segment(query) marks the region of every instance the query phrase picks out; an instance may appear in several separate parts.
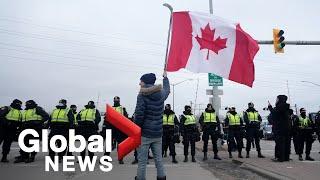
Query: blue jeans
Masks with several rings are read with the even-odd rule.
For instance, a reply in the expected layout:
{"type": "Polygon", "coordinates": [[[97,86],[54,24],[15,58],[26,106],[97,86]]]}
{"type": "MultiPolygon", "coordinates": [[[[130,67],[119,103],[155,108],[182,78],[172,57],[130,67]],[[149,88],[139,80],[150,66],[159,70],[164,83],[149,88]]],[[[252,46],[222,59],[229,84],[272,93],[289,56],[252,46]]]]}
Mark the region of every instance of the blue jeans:
{"type": "Polygon", "coordinates": [[[156,169],[157,167],[157,177],[162,177],[166,176],[165,174],[164,167],[162,161],[162,138],[149,138],[141,136],[141,144],[138,149],[138,160],[137,179],[140,180],[145,180],[146,178],[146,167],[148,159],[148,153],[150,147],[154,158],[156,169]]]}

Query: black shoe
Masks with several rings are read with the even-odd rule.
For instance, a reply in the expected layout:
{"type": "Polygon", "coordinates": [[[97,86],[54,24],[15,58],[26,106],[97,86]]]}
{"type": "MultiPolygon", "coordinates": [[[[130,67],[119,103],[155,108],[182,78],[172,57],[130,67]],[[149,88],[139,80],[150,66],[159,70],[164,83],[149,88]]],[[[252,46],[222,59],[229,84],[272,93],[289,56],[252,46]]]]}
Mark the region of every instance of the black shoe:
{"type": "Polygon", "coordinates": [[[166,176],[162,177],[157,177],[157,180],[166,180],[166,176]]]}
{"type": "Polygon", "coordinates": [[[9,162],[7,158],[7,155],[3,155],[2,160],[1,158],[1,162],[6,163],[8,163],[9,162]]]}
{"type": "Polygon", "coordinates": [[[153,159],[153,157],[148,155],[148,159],[153,159]]]}
{"type": "Polygon", "coordinates": [[[185,156],[184,162],[188,162],[188,156],[185,156]]]}
{"type": "Polygon", "coordinates": [[[138,162],[138,160],[136,159],[130,164],[137,164],[138,162]]]}
{"type": "Polygon", "coordinates": [[[20,155],[18,156],[17,157],[16,155],[15,160],[18,159],[22,158],[22,156],[20,155]]]}
{"type": "Polygon", "coordinates": [[[306,156],[305,160],[312,161],[314,161],[313,157],[312,159],[309,155],[307,156],[306,156]]]}
{"type": "Polygon", "coordinates": [[[242,154],[241,153],[240,151],[238,154],[238,158],[243,158],[242,154]]]}
{"type": "Polygon", "coordinates": [[[247,151],[246,158],[250,158],[249,151],[247,151]]]}
{"type": "Polygon", "coordinates": [[[299,155],[299,161],[303,161],[302,155],[299,155]]]}
{"type": "Polygon", "coordinates": [[[178,162],[175,157],[176,156],[172,156],[172,163],[177,164],[178,162]]]}
{"type": "Polygon", "coordinates": [[[233,158],[231,151],[230,153],[229,151],[229,158],[233,158]]]}
{"type": "Polygon", "coordinates": [[[218,160],[222,160],[221,159],[216,153],[214,156],[214,159],[218,160]]]}
{"type": "Polygon", "coordinates": [[[19,158],[15,159],[14,163],[18,163],[25,162],[25,157],[24,159],[21,155],[19,158]]]}
{"type": "Polygon", "coordinates": [[[266,157],[262,155],[261,152],[258,152],[258,158],[264,158],[266,157]]]}
{"type": "Polygon", "coordinates": [[[192,162],[196,162],[195,157],[196,156],[192,156],[192,162]]]}
{"type": "Polygon", "coordinates": [[[119,160],[119,164],[124,164],[124,161],[123,160],[119,160]]]}
{"type": "Polygon", "coordinates": [[[204,152],[203,162],[204,160],[205,162],[208,158],[207,157],[207,152],[204,152]]]}

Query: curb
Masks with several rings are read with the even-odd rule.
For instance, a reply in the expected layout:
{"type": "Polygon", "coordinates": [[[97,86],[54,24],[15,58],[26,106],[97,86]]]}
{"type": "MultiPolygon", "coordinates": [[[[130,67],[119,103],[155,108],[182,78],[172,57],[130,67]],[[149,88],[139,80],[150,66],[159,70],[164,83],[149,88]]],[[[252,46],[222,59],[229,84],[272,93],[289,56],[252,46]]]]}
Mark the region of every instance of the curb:
{"type": "Polygon", "coordinates": [[[240,165],[241,168],[248,170],[257,174],[268,179],[277,180],[291,180],[293,179],[284,175],[280,174],[267,170],[264,169],[260,167],[252,165],[248,163],[233,159],[232,162],[240,165]]]}

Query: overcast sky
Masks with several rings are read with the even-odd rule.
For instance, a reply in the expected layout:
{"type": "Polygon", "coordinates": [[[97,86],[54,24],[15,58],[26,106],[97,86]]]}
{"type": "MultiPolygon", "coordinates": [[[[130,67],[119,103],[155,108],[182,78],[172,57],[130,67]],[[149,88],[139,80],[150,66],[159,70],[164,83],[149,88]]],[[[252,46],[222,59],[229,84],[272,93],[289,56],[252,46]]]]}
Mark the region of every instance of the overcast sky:
{"type": "MultiPolygon", "coordinates": [[[[123,105],[127,108],[130,115],[133,113],[139,88],[138,84],[140,76],[144,73],[156,72],[160,84],[165,54],[165,48],[169,19],[169,11],[161,5],[166,2],[172,5],[176,11],[187,10],[205,12],[209,11],[209,0],[169,0],[165,1],[155,0],[118,1],[101,0],[0,0],[0,105],[9,105],[14,98],[18,98],[23,101],[33,99],[50,112],[60,98],[68,99],[68,104],[75,104],[82,108],[90,99],[97,102],[99,94],[99,109],[103,110],[106,103],[111,103],[114,96],[120,96],[123,105]]],[[[255,59],[256,79],[252,88],[226,80],[223,87],[222,106],[235,105],[240,112],[245,109],[248,102],[253,101],[260,113],[270,99],[273,104],[278,94],[288,94],[287,79],[289,87],[291,104],[297,104],[299,108],[304,107],[311,111],[317,111],[320,107],[320,87],[300,81],[309,81],[320,84],[319,75],[320,46],[285,46],[285,54],[274,54],[272,45],[262,45],[255,59]]],[[[285,31],[284,37],[288,40],[320,40],[319,10],[320,2],[316,1],[288,0],[261,0],[257,1],[247,0],[213,0],[213,6],[214,14],[236,22],[240,22],[242,28],[257,40],[272,40],[272,28],[278,27],[285,31]]],[[[185,104],[196,100],[197,80],[181,83],[175,88],[176,112],[181,113],[185,104]]],[[[207,74],[194,74],[183,70],[168,75],[171,82],[176,83],[190,78],[195,79],[199,78],[199,88],[197,102],[204,105],[208,103],[208,96],[204,93],[208,86],[207,74]]],[[[166,102],[173,103],[171,94],[166,102]]]]}

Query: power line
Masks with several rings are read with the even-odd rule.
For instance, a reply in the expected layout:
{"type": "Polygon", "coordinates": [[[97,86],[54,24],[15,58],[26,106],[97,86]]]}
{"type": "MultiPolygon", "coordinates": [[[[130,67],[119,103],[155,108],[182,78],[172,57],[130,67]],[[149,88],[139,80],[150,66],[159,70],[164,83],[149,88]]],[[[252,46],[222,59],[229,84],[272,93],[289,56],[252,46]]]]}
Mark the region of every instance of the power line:
{"type": "MultiPolygon", "coordinates": [[[[72,46],[74,47],[76,45],[88,47],[103,48],[109,48],[113,50],[114,51],[119,51],[123,54],[124,53],[128,53],[128,51],[135,52],[141,52],[144,54],[146,54],[154,56],[160,56],[160,58],[163,54],[156,53],[153,51],[144,50],[134,49],[124,49],[121,47],[117,47],[106,44],[102,44],[94,42],[86,41],[71,40],[63,39],[46,35],[40,34],[28,33],[11,30],[3,29],[0,28],[0,33],[2,33],[10,35],[19,36],[25,38],[30,38],[46,40],[52,40],[56,42],[68,44],[68,46],[72,46]]],[[[157,50],[157,52],[161,52],[159,51],[157,50]]]]}
{"type": "MultiPolygon", "coordinates": [[[[73,56],[87,57],[91,59],[103,59],[103,60],[107,59],[119,61],[125,61],[133,63],[140,63],[136,61],[128,61],[128,59],[135,59],[131,57],[125,58],[127,59],[118,58],[114,58],[99,56],[87,55],[75,53],[65,52],[58,51],[50,49],[46,49],[38,48],[27,46],[17,45],[6,43],[4,43],[0,42],[0,45],[10,46],[15,47],[29,49],[34,49],[34,50],[47,52],[49,51],[62,54],[75,55],[73,56]]],[[[151,66],[148,66],[149,67],[158,67],[162,65],[158,64],[147,63],[151,66]]],[[[111,62],[109,61],[100,61],[103,62],[111,62]]],[[[142,67],[148,67],[147,66],[142,66],[140,66],[142,67]]]]}
{"type": "Polygon", "coordinates": [[[52,26],[38,24],[36,23],[32,23],[24,21],[20,19],[20,20],[9,18],[1,17],[0,20],[5,21],[9,21],[9,22],[25,24],[33,26],[41,27],[54,30],[64,31],[76,33],[93,36],[100,37],[104,37],[117,39],[121,40],[132,41],[136,42],[141,43],[158,46],[165,47],[165,45],[160,43],[152,42],[148,41],[136,40],[126,38],[118,37],[107,35],[98,34],[90,32],[80,31],[81,30],[68,29],[52,26]]]}

